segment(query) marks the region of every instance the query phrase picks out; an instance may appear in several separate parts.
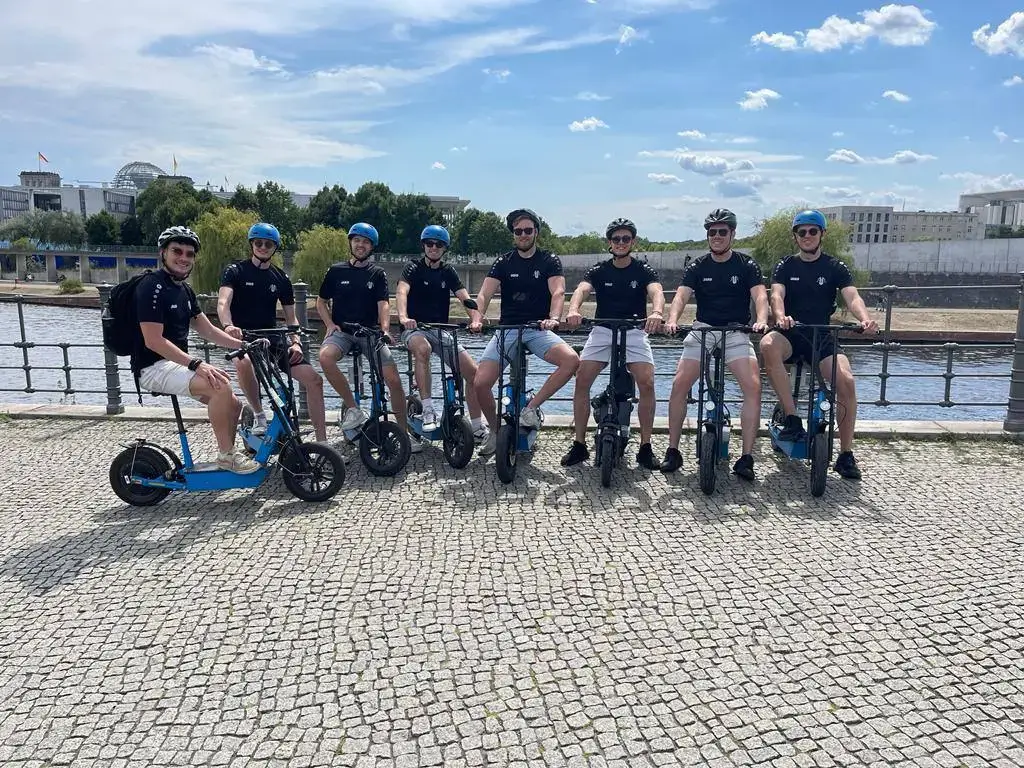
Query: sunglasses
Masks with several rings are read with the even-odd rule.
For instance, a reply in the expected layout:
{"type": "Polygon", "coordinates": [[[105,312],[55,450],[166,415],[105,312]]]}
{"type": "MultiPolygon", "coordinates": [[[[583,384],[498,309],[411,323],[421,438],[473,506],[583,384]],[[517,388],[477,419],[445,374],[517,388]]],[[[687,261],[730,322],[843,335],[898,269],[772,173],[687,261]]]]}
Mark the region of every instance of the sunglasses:
{"type": "Polygon", "coordinates": [[[533,234],[535,232],[535,228],[531,227],[525,227],[523,228],[517,228],[513,229],[513,234],[518,237],[524,235],[528,236],[533,234]]]}
{"type": "Polygon", "coordinates": [[[809,227],[805,228],[802,228],[795,230],[798,237],[802,238],[810,236],[812,237],[818,235],[820,231],[820,229],[816,227],[809,227]]]}
{"type": "Polygon", "coordinates": [[[707,230],[708,236],[711,237],[725,237],[729,235],[730,231],[728,228],[713,228],[707,230]]]}
{"type": "Polygon", "coordinates": [[[256,238],[251,241],[254,247],[258,249],[275,248],[277,247],[277,243],[271,240],[265,239],[256,238]]]}
{"type": "Polygon", "coordinates": [[[185,256],[195,257],[196,253],[193,248],[188,248],[172,245],[169,249],[173,255],[178,256],[186,255],[185,256]]]}
{"type": "Polygon", "coordinates": [[[633,241],[633,237],[630,235],[624,235],[620,236],[613,236],[608,239],[615,244],[627,244],[633,241]]]}
{"type": "Polygon", "coordinates": [[[444,243],[440,241],[432,240],[425,240],[421,242],[425,247],[430,248],[444,248],[446,247],[444,243]]]}

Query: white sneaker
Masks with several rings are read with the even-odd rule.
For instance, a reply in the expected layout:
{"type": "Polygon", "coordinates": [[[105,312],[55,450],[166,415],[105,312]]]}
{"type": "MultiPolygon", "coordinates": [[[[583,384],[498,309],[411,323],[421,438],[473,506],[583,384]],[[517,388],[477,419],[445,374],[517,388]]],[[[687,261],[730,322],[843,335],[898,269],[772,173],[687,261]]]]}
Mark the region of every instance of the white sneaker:
{"type": "Polygon", "coordinates": [[[255,415],[251,433],[256,436],[264,436],[266,433],[268,422],[265,412],[255,415]]]}
{"type": "Polygon", "coordinates": [[[411,451],[412,454],[417,454],[422,452],[425,446],[425,442],[412,432],[407,432],[410,441],[411,451]]]}
{"type": "Polygon", "coordinates": [[[422,425],[425,430],[432,430],[437,426],[438,420],[436,412],[432,409],[427,409],[425,408],[422,413],[422,425]]]}
{"type": "Polygon", "coordinates": [[[487,436],[477,452],[481,456],[486,456],[493,455],[496,451],[496,432],[488,432],[487,436]]]}
{"type": "Polygon", "coordinates": [[[490,433],[489,428],[485,426],[481,426],[475,430],[473,434],[475,442],[479,444],[485,441],[490,433]]]}
{"type": "Polygon", "coordinates": [[[537,408],[528,406],[521,411],[520,418],[520,426],[532,429],[538,429],[541,424],[540,414],[537,408]]]}
{"type": "Polygon", "coordinates": [[[363,425],[368,419],[368,415],[359,408],[354,407],[352,408],[346,408],[342,413],[340,421],[340,426],[345,430],[355,429],[363,425]]]}

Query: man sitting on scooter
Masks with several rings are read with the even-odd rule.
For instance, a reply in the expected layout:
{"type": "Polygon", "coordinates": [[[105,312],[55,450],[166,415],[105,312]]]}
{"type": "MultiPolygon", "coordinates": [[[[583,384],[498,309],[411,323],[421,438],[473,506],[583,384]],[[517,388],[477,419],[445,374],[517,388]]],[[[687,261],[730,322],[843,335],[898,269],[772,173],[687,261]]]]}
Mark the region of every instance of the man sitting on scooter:
{"type": "MultiPolygon", "coordinates": [[[[541,221],[535,212],[525,208],[512,211],[506,218],[507,226],[514,236],[514,248],[494,262],[477,296],[479,316],[470,326],[470,331],[479,332],[482,328],[482,318],[494,293],[501,288],[500,325],[519,325],[539,321],[540,329],[525,329],[522,338],[530,352],[557,367],[520,414],[520,426],[536,429],[540,426],[539,406],[566,384],[578,368],[579,358],[575,351],[553,331],[558,327],[564,300],[565,281],[560,259],[550,252],[536,248],[541,221]]],[[[475,382],[478,401],[490,428],[490,434],[478,451],[482,457],[496,452],[497,416],[492,389],[499,376],[499,364],[502,370],[518,353],[516,331],[500,331],[491,338],[481,358],[475,382]],[[505,359],[500,361],[501,348],[505,359]]]]}
{"type": "Polygon", "coordinates": [[[455,267],[442,260],[450,245],[450,234],[444,226],[430,224],[420,233],[424,256],[406,266],[398,282],[396,296],[398,321],[404,329],[402,340],[413,357],[416,381],[422,400],[422,425],[427,430],[437,427],[438,416],[431,394],[430,353],[445,354],[446,369],[453,372],[457,369],[464,379],[467,405],[477,440],[485,440],[487,431],[481,422],[480,410],[473,385],[477,369],[475,361],[461,346],[456,351],[453,336],[442,330],[424,330],[417,327],[418,322],[430,324],[448,324],[450,315],[450,296],[455,295],[467,309],[471,322],[479,318],[476,306],[455,267]]]}
{"type": "MultiPolygon", "coordinates": [[[[217,306],[218,315],[226,333],[241,340],[245,330],[277,328],[276,304],[280,301],[287,325],[297,326],[293,285],[287,275],[270,261],[282,242],[277,227],[267,223],[256,223],[249,229],[248,238],[250,257],[229,265],[222,273],[217,306]]],[[[269,340],[281,346],[272,353],[280,369],[305,386],[310,417],[317,441],[326,442],[325,410],[322,378],[303,356],[300,336],[292,333],[286,345],[279,335],[269,340]]],[[[262,435],[266,433],[267,421],[251,361],[247,357],[234,360],[240,386],[254,413],[253,435],[262,435]]]]}
{"type": "MultiPolygon", "coordinates": [[[[805,438],[806,434],[795,404],[784,363],[798,359],[811,363],[813,329],[793,328],[794,322],[827,326],[836,308],[837,294],[841,293],[848,309],[858,319],[864,331],[877,332],[878,324],[870,316],[846,265],[820,250],[827,224],[824,214],[816,210],[804,210],[795,216],[792,224],[793,238],[800,252],[781,261],[773,272],[771,303],[778,329],[766,335],[760,345],[766,373],[786,414],[784,425],[778,436],[780,440],[797,441],[805,438]]],[[[840,447],[834,470],[846,479],[860,479],[861,473],[852,450],[857,407],[855,383],[848,357],[834,346],[834,338],[829,332],[818,330],[819,371],[827,381],[832,377],[833,356],[837,354],[835,391],[840,447]]]]}
{"type": "MultiPolygon", "coordinates": [[[[355,429],[367,421],[369,415],[358,407],[345,375],[340,368],[338,361],[358,345],[365,358],[369,359],[373,352],[371,339],[344,331],[338,325],[342,323],[353,323],[383,330],[385,343],[379,351],[383,377],[387,386],[397,422],[402,430],[407,430],[405,396],[397,365],[388,346],[392,341],[389,335],[390,311],[388,282],[385,270],[370,261],[374,249],[380,243],[376,228],[366,223],[355,223],[348,231],[350,257],[347,262],[340,262],[330,267],[321,285],[316,303],[317,311],[327,330],[318,354],[323,372],[344,402],[338,421],[343,430],[355,429]]],[[[417,439],[411,439],[412,452],[420,452],[424,446],[417,439]]]]}
{"type": "Polygon", "coordinates": [[[142,336],[131,356],[131,367],[138,377],[140,387],[152,392],[178,396],[190,396],[205,404],[218,448],[216,463],[220,469],[246,474],[257,471],[261,466],[234,448],[236,431],[241,404],[232,389],[227,372],[188,354],[188,335],[191,328],[208,341],[233,350],[242,346],[241,341],[217,328],[201,310],[195,294],[186,281],[193,269],[201,244],[197,234],[185,226],[172,226],[162,232],[157,241],[160,264],[158,269],[147,275],[138,283],[135,294],[136,310],[142,336]]]}
{"type": "MultiPolygon", "coordinates": [[[[626,363],[639,392],[640,447],[637,456],[638,465],[651,470],[660,468],[650,443],[656,406],[653,354],[647,334],[659,330],[663,320],[664,298],[662,286],[655,270],[646,263],[634,259],[631,253],[638,230],[633,222],[624,218],[617,218],[606,227],[606,237],[612,258],[592,266],[586,273],[572,296],[566,320],[570,328],[577,328],[582,321],[581,306],[591,290],[595,290],[597,299],[595,318],[622,320],[644,318],[649,298],[653,306],[644,329],[630,328],[626,336],[626,363]]],[[[573,403],[575,431],[575,439],[569,451],[561,460],[562,466],[572,466],[589,458],[589,452],[585,442],[587,427],[591,412],[590,397],[592,386],[599,372],[612,360],[613,331],[608,328],[594,325],[585,343],[576,375],[573,403]]]]}
{"type": "Polygon", "coordinates": [[[701,343],[706,343],[709,355],[717,344],[722,348],[723,358],[739,384],[743,398],[741,416],[742,452],[732,471],[747,481],[755,478],[752,452],[758,428],[761,389],[757,357],[747,334],[738,331],[701,333],[698,329],[703,326],[748,325],[751,299],[755,302],[756,321],[752,325],[753,331],[762,333],[768,328],[769,304],[761,270],[753,258],[732,249],[737,223],[737,216],[729,209],[715,209],[705,219],[709,252],[693,261],[685,271],[670,308],[665,328],[670,335],[677,330],[680,316],[692,295],[697,301],[696,323],[685,340],[670,394],[669,413],[669,444],[661,468],[663,472],[674,472],[682,465],[682,459],[678,448],[690,390],[701,374],[701,343]]]}

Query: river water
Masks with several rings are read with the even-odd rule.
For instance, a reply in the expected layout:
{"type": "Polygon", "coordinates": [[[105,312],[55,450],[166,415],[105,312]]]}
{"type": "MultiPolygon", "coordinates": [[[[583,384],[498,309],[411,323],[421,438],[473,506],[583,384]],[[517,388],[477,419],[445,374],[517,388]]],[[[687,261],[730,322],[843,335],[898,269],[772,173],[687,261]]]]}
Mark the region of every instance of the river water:
{"type": "MultiPolygon", "coordinates": [[[[913,402],[940,402],[944,397],[946,353],[940,349],[905,346],[889,355],[886,398],[896,404],[875,406],[879,393],[882,352],[868,347],[848,347],[858,384],[861,419],[1003,420],[1008,399],[1011,347],[997,349],[961,347],[954,353],[954,374],[950,397],[955,407],[902,404],[913,402]],[[972,407],[967,403],[987,403],[991,405],[972,407]]],[[[56,346],[39,346],[28,349],[33,388],[41,391],[26,393],[23,350],[8,346],[0,346],[0,402],[102,404],[106,402],[101,328],[98,310],[34,305],[23,305],[27,341],[41,345],[69,343],[68,356],[75,395],[65,395],[65,371],[40,369],[64,366],[63,350],[56,346]]],[[[667,399],[680,349],[655,345],[658,415],[667,415],[667,399]]],[[[8,345],[21,340],[16,304],[0,302],[0,345],[8,345]]],[[[572,381],[544,408],[547,413],[567,413],[571,412],[572,381]]],[[[127,358],[120,358],[123,401],[132,405],[136,399],[133,380],[127,369],[127,358]]],[[[530,386],[538,387],[550,366],[531,357],[530,386]]],[[[478,358],[485,340],[466,335],[464,344],[478,358]]],[[[728,397],[738,398],[738,389],[727,375],[728,397]]],[[[765,414],[770,411],[771,390],[765,379],[765,414]]],[[[396,358],[404,371],[406,354],[396,351],[396,358]]],[[[339,400],[330,393],[327,407],[336,408],[339,400]]],[[[145,404],[158,404],[156,398],[144,397],[145,404]]],[[[583,336],[568,339],[575,344],[582,344],[583,336]]],[[[220,350],[212,350],[211,357],[216,363],[220,350]]],[[[595,386],[595,392],[605,383],[602,376],[595,386]]]]}

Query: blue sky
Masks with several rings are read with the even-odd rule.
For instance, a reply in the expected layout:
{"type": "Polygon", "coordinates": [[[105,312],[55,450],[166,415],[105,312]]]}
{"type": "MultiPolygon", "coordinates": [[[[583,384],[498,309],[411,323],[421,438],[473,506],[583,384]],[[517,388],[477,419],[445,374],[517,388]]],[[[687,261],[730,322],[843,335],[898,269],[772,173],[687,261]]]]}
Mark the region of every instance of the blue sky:
{"type": "Polygon", "coordinates": [[[1024,186],[1024,21],[1021,0],[911,5],[750,0],[384,0],[178,0],[174,4],[113,0],[80,0],[49,14],[36,5],[2,1],[5,51],[0,67],[0,180],[9,184],[43,152],[66,180],[107,181],[125,161],[144,160],[190,175],[198,182],[251,184],[270,177],[299,192],[315,191],[326,181],[354,189],[366,180],[383,180],[395,190],[463,196],[479,207],[503,212],[524,205],[536,209],[559,233],[600,230],[611,217],[629,216],[654,240],[700,237],[703,214],[720,204],[736,209],[746,232],[758,217],[788,205],[860,202],[932,209],[954,209],[960,191],[1024,186]]]}

